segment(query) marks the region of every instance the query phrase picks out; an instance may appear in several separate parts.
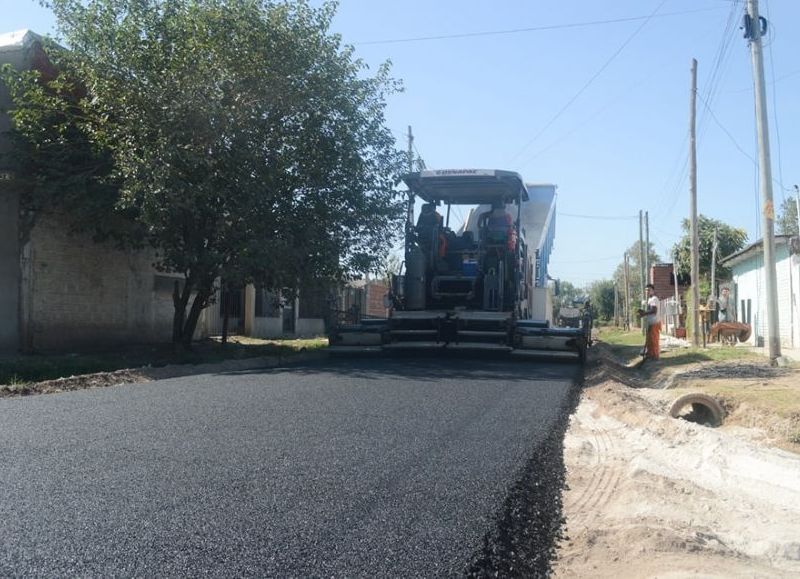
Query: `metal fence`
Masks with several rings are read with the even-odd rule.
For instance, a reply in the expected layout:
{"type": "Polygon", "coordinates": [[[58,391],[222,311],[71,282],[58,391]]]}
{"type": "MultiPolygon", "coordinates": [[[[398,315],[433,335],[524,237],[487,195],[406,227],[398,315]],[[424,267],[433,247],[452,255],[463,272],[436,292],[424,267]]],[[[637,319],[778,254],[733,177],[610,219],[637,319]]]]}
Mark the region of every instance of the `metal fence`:
{"type": "Polygon", "coordinates": [[[659,300],[659,316],[662,327],[662,332],[674,336],[676,335],[676,329],[681,327],[680,320],[681,308],[680,303],[676,301],[674,297],[659,300]]]}

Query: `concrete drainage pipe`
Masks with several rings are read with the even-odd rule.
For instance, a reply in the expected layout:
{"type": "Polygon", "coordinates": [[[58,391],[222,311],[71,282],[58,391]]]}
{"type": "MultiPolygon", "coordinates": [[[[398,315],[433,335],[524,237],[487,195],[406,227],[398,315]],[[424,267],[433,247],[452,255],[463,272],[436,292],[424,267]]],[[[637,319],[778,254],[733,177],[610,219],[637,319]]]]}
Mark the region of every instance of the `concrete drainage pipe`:
{"type": "Polygon", "coordinates": [[[715,427],[721,425],[725,416],[725,411],[720,402],[711,396],[699,393],[691,393],[683,396],[677,399],[671,406],[669,413],[672,418],[680,418],[700,424],[715,427]]]}

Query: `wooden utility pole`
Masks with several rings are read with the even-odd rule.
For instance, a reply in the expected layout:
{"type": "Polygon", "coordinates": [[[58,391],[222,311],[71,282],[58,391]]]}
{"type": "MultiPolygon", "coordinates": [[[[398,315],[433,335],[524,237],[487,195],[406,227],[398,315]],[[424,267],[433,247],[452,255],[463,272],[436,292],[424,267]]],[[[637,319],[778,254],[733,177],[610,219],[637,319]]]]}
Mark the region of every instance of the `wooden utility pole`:
{"type": "Polygon", "coordinates": [[[619,299],[618,285],[615,280],[614,287],[614,322],[615,328],[619,326],[619,299]]]}
{"type": "Polygon", "coordinates": [[[800,235],[800,188],[798,185],[794,185],[795,191],[795,199],[797,215],[798,235],[800,235]]]}
{"type": "MultiPolygon", "coordinates": [[[[408,233],[413,230],[414,224],[414,214],[415,196],[413,191],[409,187],[408,194],[407,219],[406,222],[406,237],[404,260],[408,264],[411,248],[411,239],[414,237],[408,233]]],[[[409,172],[414,172],[413,138],[412,128],[409,124],[407,134],[408,142],[407,159],[409,172]]]]}
{"type": "Polygon", "coordinates": [[[644,217],[645,219],[645,242],[644,253],[645,275],[645,283],[651,283],[650,276],[649,249],[650,249],[649,232],[649,212],[645,211],[644,217]]]}
{"type": "Polygon", "coordinates": [[[716,290],[716,258],[718,247],[718,229],[715,227],[714,232],[712,245],[711,274],[711,296],[715,298],[719,294],[716,290]]]}
{"type": "Polygon", "coordinates": [[[774,234],[774,207],[772,191],[772,182],[765,81],[763,69],[762,36],[767,31],[767,21],[759,17],[758,0],[748,0],[745,33],[750,45],[755,89],[755,101],[761,200],[761,227],[763,235],[763,242],[767,319],[767,332],[769,356],[772,365],[776,365],[781,353],[779,330],[777,286],[774,234]]]}
{"type": "MultiPolygon", "coordinates": [[[[680,324],[680,311],[681,307],[679,291],[679,285],[677,271],[677,252],[673,252],[673,268],[674,288],[675,310],[674,327],[676,331],[680,324]]],[[[677,338],[677,330],[675,333],[677,338]]]]}
{"type": "Polygon", "coordinates": [[[624,268],[623,272],[624,274],[625,294],[624,292],[625,303],[624,314],[625,312],[624,324],[626,330],[630,330],[631,325],[630,304],[630,295],[629,272],[629,257],[627,252],[624,253],[624,268]]]}
{"type": "Polygon", "coordinates": [[[414,169],[414,160],[413,145],[414,139],[412,131],[412,128],[409,124],[408,128],[407,139],[407,155],[408,171],[413,173],[414,169]]]}
{"type": "MultiPolygon", "coordinates": [[[[643,238],[643,213],[641,209],[639,212],[639,274],[640,282],[641,300],[645,301],[644,261],[643,238]]],[[[640,324],[643,329],[644,327],[644,323],[640,320],[640,324]]]]}
{"type": "Polygon", "coordinates": [[[696,107],[697,85],[697,60],[693,58],[691,62],[690,118],[689,126],[690,134],[689,169],[690,203],[691,260],[692,314],[692,342],[695,347],[700,347],[699,300],[699,239],[697,217],[697,188],[696,143],[696,107]]]}

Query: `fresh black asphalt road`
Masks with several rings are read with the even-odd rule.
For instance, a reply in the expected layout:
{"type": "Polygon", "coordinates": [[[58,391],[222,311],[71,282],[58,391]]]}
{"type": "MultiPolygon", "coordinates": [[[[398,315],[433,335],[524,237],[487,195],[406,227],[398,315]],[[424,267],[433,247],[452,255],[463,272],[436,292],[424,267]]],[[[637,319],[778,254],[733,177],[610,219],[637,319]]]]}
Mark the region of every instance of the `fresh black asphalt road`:
{"type": "MultiPolygon", "coordinates": [[[[528,497],[530,489],[558,479],[558,474],[539,480],[537,472],[560,467],[541,464],[546,440],[561,442],[564,423],[575,395],[579,369],[574,365],[470,359],[403,359],[337,360],[280,369],[187,377],[142,384],[0,400],[0,576],[252,576],[307,577],[448,576],[484,573],[488,556],[514,544],[533,540],[536,525],[552,528],[552,522],[535,521],[549,508],[528,497]]],[[[549,503],[561,492],[550,488],[549,503]]],[[[511,565],[506,574],[524,573],[511,565]]]]}

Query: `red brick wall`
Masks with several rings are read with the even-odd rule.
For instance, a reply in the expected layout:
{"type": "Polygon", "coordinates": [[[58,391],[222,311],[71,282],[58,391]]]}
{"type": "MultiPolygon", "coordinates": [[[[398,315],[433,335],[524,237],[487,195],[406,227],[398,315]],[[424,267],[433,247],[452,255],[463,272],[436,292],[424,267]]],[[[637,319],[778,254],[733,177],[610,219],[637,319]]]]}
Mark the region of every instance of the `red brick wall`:
{"type": "Polygon", "coordinates": [[[366,294],[366,308],[365,315],[371,317],[388,317],[388,312],[384,305],[384,297],[389,291],[388,285],[380,281],[370,281],[364,287],[366,294]]]}
{"type": "MultiPolygon", "coordinates": [[[[660,299],[672,298],[675,294],[675,290],[673,278],[673,264],[667,263],[653,265],[651,268],[648,282],[655,286],[655,295],[660,299]]],[[[686,289],[686,286],[679,285],[678,289],[681,296],[686,289]]]]}

